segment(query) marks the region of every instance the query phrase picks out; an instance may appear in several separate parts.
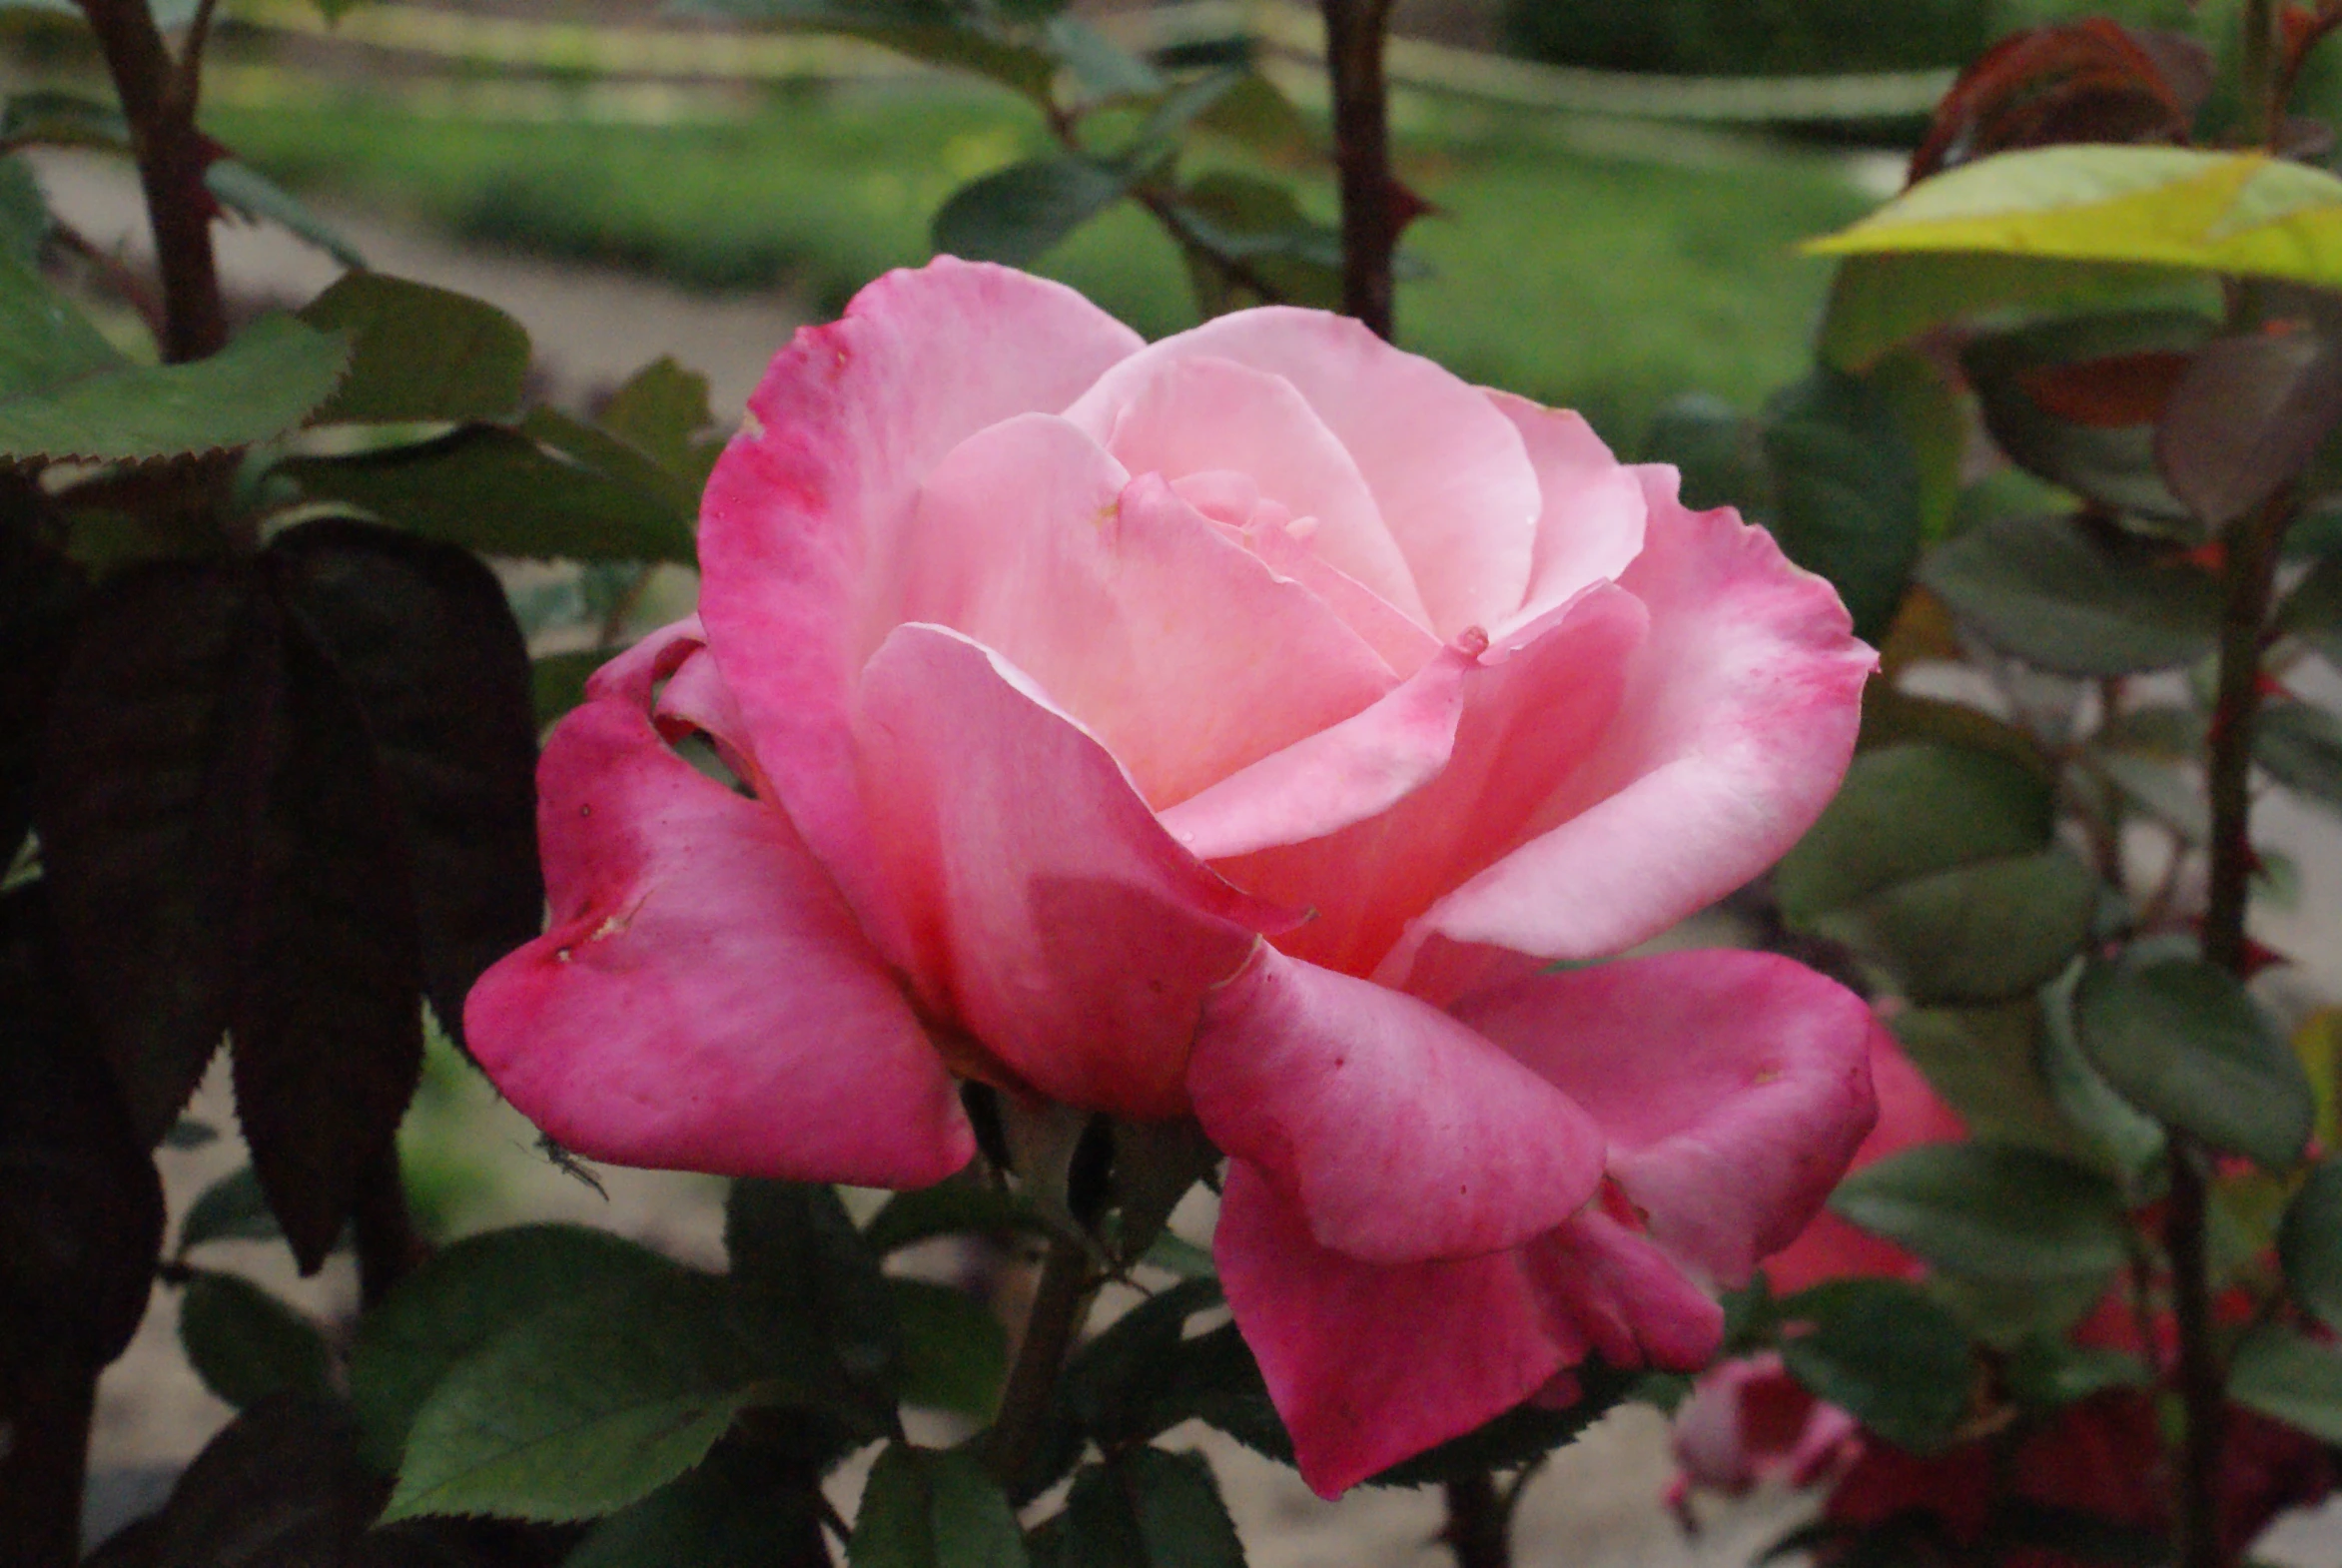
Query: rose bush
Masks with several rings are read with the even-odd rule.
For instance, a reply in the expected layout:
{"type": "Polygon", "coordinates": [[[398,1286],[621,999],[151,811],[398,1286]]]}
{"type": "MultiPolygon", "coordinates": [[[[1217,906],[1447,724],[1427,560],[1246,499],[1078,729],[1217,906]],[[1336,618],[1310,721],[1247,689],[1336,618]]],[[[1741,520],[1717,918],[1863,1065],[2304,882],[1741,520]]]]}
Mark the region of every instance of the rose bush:
{"type": "Polygon", "coordinates": [[[1869,1012],[1837,985],[1770,954],[1681,953],[1552,972],[1632,948],[1765,869],[1812,821],[1848,763],[1871,657],[1831,589],[1730,512],[1683,508],[1671,469],[1621,466],[1578,416],[1472,388],[1341,318],[1285,308],[1238,313],[1151,347],[1067,290],[1011,271],[945,261],[871,285],[837,324],[801,333],[770,369],[704,497],[701,612],[610,663],[547,743],[539,776],[550,929],[485,976],[466,1008],[468,1042],[507,1096],[565,1146],[613,1162],[898,1186],[938,1180],[974,1152],[954,1078],[1141,1122],[1192,1116],[1231,1159],[1215,1246],[1226,1294],[1314,1486],[1328,1494],[1534,1396],[1565,1397],[1580,1358],[1692,1367],[1714,1352],[1721,1318],[1704,1285],[1737,1279],[1801,1228],[1870,1125],[1869,1012]],[[704,736],[740,785],[726,788],[673,748],[704,736]]]}

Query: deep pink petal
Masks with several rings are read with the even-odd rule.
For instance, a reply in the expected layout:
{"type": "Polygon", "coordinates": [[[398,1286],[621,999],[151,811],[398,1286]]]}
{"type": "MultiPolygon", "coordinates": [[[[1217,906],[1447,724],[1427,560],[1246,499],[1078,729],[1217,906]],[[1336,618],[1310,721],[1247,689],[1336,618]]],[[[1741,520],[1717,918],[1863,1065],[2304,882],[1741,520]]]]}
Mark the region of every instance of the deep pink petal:
{"type": "MultiPolygon", "coordinates": [[[[612,1163],[795,1179],[906,1187],[936,1181],[966,1164],[975,1147],[951,1079],[893,980],[830,882],[779,811],[733,794],[669,751],[626,690],[638,671],[621,669],[602,694],[565,717],[548,741],[539,770],[539,832],[553,917],[548,932],[494,965],[468,996],[465,1035],[480,1064],[512,1103],[565,1148],[612,1163]]],[[[670,639],[669,656],[687,655],[689,642],[670,639]]]]}
{"type": "Polygon", "coordinates": [[[1163,813],[1164,825],[1198,858],[1210,860],[1318,838],[1383,812],[1439,774],[1449,763],[1462,710],[1466,672],[1477,668],[1477,649],[1449,648],[1417,669],[1414,675],[1365,710],[1254,763],[1163,813]]]}
{"type": "Polygon", "coordinates": [[[1227,886],[1171,840],[1109,753],[1009,665],[958,633],[924,624],[897,628],[865,670],[857,732],[872,817],[892,898],[905,913],[913,968],[933,1009],[973,1035],[1041,1094],[1066,1104],[1150,1121],[1185,1114],[1184,1072],[1204,995],[1241,966],[1258,932],[1288,918],[1227,886]]]}
{"type": "Polygon", "coordinates": [[[1290,307],[1235,312],[1154,345],[1108,372],[1083,401],[1083,408],[1117,407],[1132,400],[1167,362],[1216,357],[1290,382],[1353,458],[1408,566],[1437,637],[1451,639],[1470,626],[1496,627],[1519,609],[1528,585],[1541,500],[1537,480],[1518,431],[1484,394],[1427,360],[1395,350],[1351,318],[1290,307]]]}
{"type": "Polygon", "coordinates": [[[1523,1265],[1546,1303],[1550,1328],[1564,1356],[1573,1363],[1591,1350],[1613,1366],[1694,1370],[1706,1364],[1722,1343],[1724,1318],[1721,1306],[1681,1272],[1655,1244],[1600,1211],[1588,1209],[1522,1250],[1523,1265]]]}
{"type": "Polygon", "coordinates": [[[1159,473],[1167,480],[1219,471],[1241,474],[1254,484],[1259,498],[1277,503],[1294,518],[1314,519],[1307,545],[1328,563],[1416,621],[1428,621],[1406,559],[1387,529],[1358,465],[1290,383],[1280,377],[1208,356],[1162,359],[1124,400],[1084,397],[1068,413],[1134,474],[1159,473]]]}
{"type": "MultiPolygon", "coordinates": [[[[1588,590],[1569,606],[1497,642],[1465,676],[1465,703],[1450,761],[1439,776],[1379,815],[1305,844],[1270,849],[1218,863],[1231,880],[1277,903],[1315,910],[1315,919],[1278,940],[1284,950],[1343,973],[1371,974],[1416,917],[1446,893],[1511,850],[1543,825],[1536,813],[1585,759],[1613,723],[1631,657],[1645,632],[1645,610],[1630,593],[1605,583],[1588,590]]],[[[1565,881],[1543,891],[1548,899],[1569,901],[1578,894],[1565,881]]]]}
{"type": "Polygon", "coordinates": [[[1749,880],[1787,852],[1835,792],[1853,750],[1863,688],[1877,657],[1852,636],[1848,615],[1827,581],[1790,564],[1767,532],[1742,524],[1729,509],[1693,514],[1676,501],[1673,469],[1643,468],[1649,515],[1645,547],[1620,582],[1650,608],[1650,635],[1634,658],[1618,718],[1591,757],[1541,813],[1558,826],[1466,883],[1429,914],[1424,930],[1556,958],[1604,957],[1646,940],[1749,880]]]}
{"type": "Polygon", "coordinates": [[[1068,289],[1015,271],[945,258],[917,271],[892,273],[863,289],[837,324],[801,331],[766,374],[706,490],[698,543],[703,575],[700,605],[716,660],[751,732],[758,761],[815,853],[834,870],[855,906],[891,955],[900,938],[866,881],[875,866],[852,765],[849,715],[862,628],[876,610],[862,599],[896,549],[920,485],[945,454],[974,432],[1022,412],[1062,410],[1113,364],[1142,348],[1141,339],[1068,289]]]}
{"type": "Polygon", "coordinates": [[[1509,1050],[1591,1113],[1611,1142],[1610,1173],[1647,1220],[1651,1235],[1680,1259],[1720,1281],[1742,1283],[1758,1260],[1792,1241],[1828,1195],[1875,1119],[1869,1060],[1877,1025],[1865,1002],[1839,985],[1780,955],[1738,951],[1675,952],[1528,978],[1456,1004],[1456,1016],[1509,1050]]]}
{"type": "Polygon", "coordinates": [[[1214,1254],[1230,1308],[1293,1442],[1302,1478],[1321,1496],[1332,1497],[1389,1466],[1510,1410],[1544,1386],[1562,1364],[1514,1251],[1391,1267],[1363,1263],[1317,1244],[1303,1215],[1249,1165],[1231,1162],[1214,1240],[1214,1254]]]}
{"type": "Polygon", "coordinates": [[[1510,623],[1527,623],[1563,604],[1589,584],[1619,578],[1643,548],[1647,508],[1639,476],[1618,461],[1582,416],[1571,410],[1551,409],[1511,393],[1488,392],[1491,401],[1520,431],[1539,480],[1542,506],[1538,521],[1530,581],[1523,606],[1510,623]]]}
{"type": "Polygon", "coordinates": [[[1236,1160],[1252,1163],[1298,1205],[1318,1242],[1359,1260],[1391,1264],[1505,1248],[1558,1225],[1590,1197],[1602,1177],[1603,1134],[1572,1101],[1476,1033],[1414,998],[1284,957],[1263,943],[1240,974],[1207,997],[1189,1079],[1196,1115],[1216,1145],[1236,1160]]]}
{"type": "Polygon", "coordinates": [[[900,620],[950,626],[1005,657],[1102,741],[1158,807],[1176,802],[1369,706],[1395,682],[1384,663],[1309,589],[1277,575],[1152,474],[1130,482],[1121,465],[1069,420],[1036,413],[1001,422],[959,445],[930,475],[900,557],[890,564],[890,619],[869,628],[872,650],[900,620]]]}

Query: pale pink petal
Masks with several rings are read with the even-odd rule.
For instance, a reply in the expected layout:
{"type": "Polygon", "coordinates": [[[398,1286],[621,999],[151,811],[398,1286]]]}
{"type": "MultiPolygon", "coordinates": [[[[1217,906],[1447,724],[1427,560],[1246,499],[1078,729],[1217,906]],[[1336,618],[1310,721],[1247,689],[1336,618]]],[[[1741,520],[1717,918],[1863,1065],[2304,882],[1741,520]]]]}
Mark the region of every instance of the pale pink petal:
{"type": "Polygon", "coordinates": [[[1108,372],[1080,406],[1105,409],[1131,401],[1167,362],[1215,357],[1282,378],[1293,386],[1357,463],[1386,526],[1408,564],[1435,633],[1446,641],[1471,626],[1496,627],[1520,608],[1530,577],[1541,495],[1520,434],[1483,393],[1427,360],[1395,350],[1351,318],[1294,308],[1267,308],[1229,314],[1152,346],[1108,372]]]}
{"type": "Polygon", "coordinates": [[[1369,1265],[1318,1245],[1301,1213],[1249,1165],[1230,1163],[1213,1251],[1229,1306],[1292,1439],[1302,1478],[1328,1498],[1412,1455],[1477,1427],[1528,1399],[1562,1364],[1514,1251],[1396,1266],[1369,1265]]]}
{"type": "Polygon", "coordinates": [[[1462,711],[1465,674],[1477,666],[1478,648],[1467,646],[1447,649],[1372,706],[1239,771],[1161,814],[1166,827],[1198,858],[1209,860],[1317,838],[1388,809],[1436,776],[1449,761],[1462,711]]]}
{"type": "Polygon", "coordinates": [[[1414,998],[1286,958],[1263,944],[1242,972],[1206,999],[1189,1078],[1195,1113],[1214,1143],[1234,1159],[1251,1163],[1298,1204],[1319,1243],[1366,1262],[1394,1263],[1483,1252],[1512,1245],[1560,1223],[1589,1198],[1602,1178],[1603,1134],[1574,1103],[1481,1036],[1414,998]]]}
{"type": "Polygon", "coordinates": [[[1582,959],[1611,955],[1647,939],[1748,881],[1787,852],[1833,795],[1853,751],[1863,685],[1877,664],[1828,582],[1789,563],[1767,532],[1744,524],[1728,509],[1693,514],[1676,501],[1674,469],[1645,467],[1641,472],[1650,509],[1645,547],[1620,582],[1650,608],[1650,635],[1636,654],[1614,727],[1540,815],[1557,826],[1460,887],[1429,913],[1422,930],[1556,958],[1582,959]]]}
{"type": "MultiPolygon", "coordinates": [[[[1414,918],[1446,893],[1511,850],[1543,825],[1537,814],[1612,726],[1631,657],[1645,633],[1645,610],[1633,596],[1613,585],[1596,585],[1566,608],[1492,646],[1465,678],[1465,708],[1449,764],[1436,778],[1378,816],[1304,844],[1275,848],[1217,863],[1230,880],[1281,904],[1315,910],[1315,919],[1278,940],[1284,950],[1345,974],[1371,974],[1414,918]]],[[[1574,900],[1576,891],[1564,883],[1546,891],[1551,899],[1574,900]]]]}
{"type": "Polygon", "coordinates": [[[1141,339],[1068,289],[1015,271],[945,258],[917,271],[892,273],[864,289],[836,324],[800,332],[769,368],[706,490],[698,541],[703,576],[700,604],[715,658],[754,739],[753,751],[811,847],[828,864],[890,955],[900,939],[866,881],[874,865],[850,756],[850,693],[861,662],[854,643],[872,612],[861,597],[895,553],[919,486],[942,456],[974,432],[1022,412],[1062,410],[1113,364],[1142,348],[1141,339]]]}
{"type": "Polygon", "coordinates": [[[1638,474],[1618,461],[1581,415],[1569,410],[1551,409],[1511,393],[1489,391],[1490,401],[1519,429],[1539,480],[1542,499],[1529,584],[1524,604],[1509,624],[1529,622],[1564,603],[1592,582],[1618,579],[1643,547],[1647,508],[1638,474]]]}
{"type": "MultiPolygon", "coordinates": [[[[470,1049],[507,1099],[566,1149],[612,1163],[793,1179],[908,1187],[938,1180],[967,1163],[975,1146],[950,1077],[896,985],[837,892],[779,811],[733,794],[669,751],[624,691],[656,657],[620,672],[554,730],[539,766],[539,831],[553,920],[547,933],[493,965],[470,993],[463,1020],[470,1049]]],[[[687,655],[689,642],[669,639],[666,656],[687,655]]]]}
{"type": "MultiPolygon", "coordinates": [[[[1035,413],[1007,420],[969,439],[938,464],[921,496],[889,596],[901,619],[950,626],[1007,658],[1104,743],[1158,808],[1173,803],[1366,708],[1395,683],[1387,667],[1324,603],[1300,584],[1280,578],[1152,474],[1129,482],[1120,464],[1070,421],[1035,413]]],[[[897,622],[870,627],[873,650],[897,622]]]]}
{"type": "Polygon", "coordinates": [[[1540,1291],[1549,1315],[1549,1328],[1566,1358],[1574,1363],[1590,1350],[1614,1367],[1694,1370],[1706,1364],[1723,1341],[1723,1308],[1682,1273],[1654,1243],[1598,1210],[1588,1209],[1522,1250],[1524,1269],[1540,1291]]]}
{"type": "Polygon", "coordinates": [[[958,1024],[1043,1095],[1066,1104],[1150,1121],[1184,1115],[1186,1061],[1204,995],[1241,966],[1258,932],[1289,918],[1231,889],[1171,840],[1107,751],[1027,680],[980,645],[942,627],[900,626],[866,668],[856,730],[883,872],[908,929],[912,971],[934,1012],[958,1024]]]}
{"type": "Polygon", "coordinates": [[[1842,1462],[1860,1431],[1860,1423],[1845,1410],[1817,1399],[1789,1376],[1777,1352],[1728,1359],[1704,1374],[1674,1416],[1671,1435],[1676,1459],[1692,1482],[1706,1489],[1737,1495],[1777,1478],[1797,1487],[1812,1484],[1842,1462]]]}
{"type": "Polygon", "coordinates": [[[1326,562],[1305,543],[1281,527],[1259,527],[1242,536],[1245,546],[1279,575],[1293,579],[1317,595],[1400,676],[1411,675],[1443,645],[1419,623],[1326,562]]]}
{"type": "Polygon", "coordinates": [[[1102,443],[1133,473],[1160,473],[1167,481],[1223,470],[1243,474],[1257,487],[1258,497],[1279,503],[1292,517],[1314,519],[1307,545],[1330,564],[1417,622],[1428,620],[1406,560],[1389,533],[1358,465],[1290,383],[1277,376],[1207,356],[1158,360],[1146,380],[1112,403],[1094,394],[1078,401],[1067,415],[1102,443]]]}
{"type": "Polygon", "coordinates": [[[1535,976],[1455,1004],[1455,1016],[1511,1052],[1589,1111],[1611,1143],[1610,1174],[1647,1221],[1651,1236],[1678,1258],[1719,1281],[1741,1284],[1759,1259],[1789,1243],[1822,1205],[1876,1116],[1869,1061],[1877,1025],[1866,1003],[1844,987],[1778,954],[1690,950],[1535,976]]]}

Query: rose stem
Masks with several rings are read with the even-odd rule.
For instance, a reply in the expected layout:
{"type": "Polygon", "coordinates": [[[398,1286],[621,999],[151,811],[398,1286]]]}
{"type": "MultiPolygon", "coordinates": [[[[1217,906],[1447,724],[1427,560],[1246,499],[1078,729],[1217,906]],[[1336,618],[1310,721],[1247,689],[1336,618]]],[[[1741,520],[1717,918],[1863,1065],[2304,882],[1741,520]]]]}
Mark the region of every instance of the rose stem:
{"type": "Polygon", "coordinates": [[[1081,1325],[1093,1286],[1089,1251],[1078,1239],[1064,1236],[1052,1238],[1018,1353],[1003,1391],[999,1412],[983,1450],[986,1462],[1001,1486],[1015,1496],[1018,1480],[1030,1462],[1037,1447],[1062,1368],[1081,1325]]]}
{"type": "Polygon", "coordinates": [[[1333,101],[1334,132],[1340,196],[1344,310],[1386,340],[1393,336],[1393,263],[1398,227],[1390,160],[1384,51],[1390,0],[1322,0],[1333,101]]]}

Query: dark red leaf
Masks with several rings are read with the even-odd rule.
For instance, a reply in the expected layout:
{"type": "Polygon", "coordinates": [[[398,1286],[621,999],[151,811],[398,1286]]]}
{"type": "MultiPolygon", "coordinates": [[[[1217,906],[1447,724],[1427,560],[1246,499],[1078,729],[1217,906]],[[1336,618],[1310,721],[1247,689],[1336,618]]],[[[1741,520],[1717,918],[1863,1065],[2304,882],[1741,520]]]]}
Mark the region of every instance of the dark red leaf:
{"type": "Polygon", "coordinates": [[[2044,411],[2073,423],[2095,428],[2111,428],[2152,422],[2159,417],[2168,395],[2188,370],[2189,356],[2169,351],[2149,351],[2044,368],[2022,374],[2017,382],[2044,411]]]}
{"type": "Polygon", "coordinates": [[[400,817],[417,912],[426,994],[443,1027],[459,1038],[462,999],[487,965],[536,934],[543,913],[534,821],[535,728],[530,668],[522,638],[495,577],[469,552],[368,523],[328,519],[291,529],[273,544],[267,556],[289,604],[332,654],[365,716],[400,817]]]}
{"type": "Polygon", "coordinates": [[[37,882],[0,899],[0,1384],[29,1374],[93,1373],[112,1361],[128,1343],[148,1304],[166,1216],[159,1178],[61,969],[45,890],[37,882]]]}
{"type": "Polygon", "coordinates": [[[1927,136],[1911,162],[1909,179],[1914,182],[1956,165],[2006,149],[2078,142],[2186,143],[2195,111],[2212,84],[2211,64],[2199,45],[2181,35],[2125,27],[2102,17],[2024,30],[2002,39],[1966,69],[1939,105],[1927,136]]]}
{"type": "Polygon", "coordinates": [[[251,867],[252,891],[232,1033],[237,1106],[257,1176],[305,1273],[323,1265],[351,1211],[363,1170],[382,1155],[394,1133],[419,1074],[421,968],[401,824],[358,702],[336,665],[303,625],[278,610],[281,656],[271,729],[279,742],[270,756],[251,867]]]}
{"type": "Polygon", "coordinates": [[[131,567],[94,591],[52,692],[34,793],[34,819],[67,963],[124,1095],[136,1133],[150,1148],[170,1128],[227,1028],[236,982],[235,958],[269,738],[266,693],[277,656],[272,627],[258,614],[250,567],[229,561],[131,567]]]}
{"type": "Polygon", "coordinates": [[[2342,356],[2324,334],[2306,325],[2287,332],[2264,332],[2219,339],[2202,347],[2173,391],[2155,434],[2155,461],[2170,488],[2206,524],[2216,529],[2247,513],[2302,471],[2342,414],[2342,356]]]}

